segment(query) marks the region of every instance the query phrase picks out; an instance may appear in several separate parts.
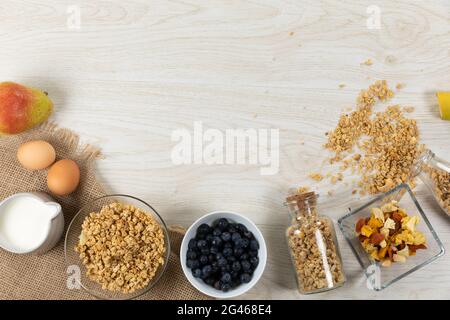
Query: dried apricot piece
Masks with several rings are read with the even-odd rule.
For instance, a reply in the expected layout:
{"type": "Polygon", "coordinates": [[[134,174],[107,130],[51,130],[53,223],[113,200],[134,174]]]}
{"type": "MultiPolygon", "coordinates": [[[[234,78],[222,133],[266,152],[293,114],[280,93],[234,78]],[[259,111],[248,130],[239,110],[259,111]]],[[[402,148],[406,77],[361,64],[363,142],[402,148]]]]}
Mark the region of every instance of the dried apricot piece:
{"type": "Polygon", "coordinates": [[[387,253],[388,247],[383,247],[385,248],[381,248],[378,253],[378,255],[379,259],[383,259],[386,255],[387,253]]]}
{"type": "Polygon", "coordinates": [[[360,218],[356,224],[355,229],[355,230],[358,234],[359,233],[361,232],[361,228],[365,225],[365,220],[366,219],[362,218],[361,219],[360,218]]]}
{"type": "Polygon", "coordinates": [[[370,226],[366,225],[364,225],[361,229],[361,234],[367,237],[370,237],[371,235],[374,231],[370,226]]]}

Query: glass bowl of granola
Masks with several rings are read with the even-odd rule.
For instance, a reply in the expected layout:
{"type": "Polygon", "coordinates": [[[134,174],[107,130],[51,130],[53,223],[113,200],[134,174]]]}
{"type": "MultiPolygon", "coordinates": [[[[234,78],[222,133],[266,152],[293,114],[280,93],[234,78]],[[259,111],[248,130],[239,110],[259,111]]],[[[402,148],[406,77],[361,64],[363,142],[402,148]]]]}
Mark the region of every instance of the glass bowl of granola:
{"type": "Polygon", "coordinates": [[[76,215],[71,222],[66,233],[65,244],[65,257],[68,276],[67,283],[68,289],[83,289],[99,299],[116,300],[125,300],[135,298],[149,291],[160,279],[167,267],[170,251],[170,243],[167,228],[161,216],[147,203],[137,198],[126,195],[108,195],[96,199],[83,207],[76,215]]]}
{"type": "Polygon", "coordinates": [[[402,184],[390,191],[374,198],[366,204],[344,216],[338,220],[339,226],[368,279],[367,284],[369,288],[379,291],[385,288],[428,264],[444,254],[444,247],[408,185],[402,184]]]}

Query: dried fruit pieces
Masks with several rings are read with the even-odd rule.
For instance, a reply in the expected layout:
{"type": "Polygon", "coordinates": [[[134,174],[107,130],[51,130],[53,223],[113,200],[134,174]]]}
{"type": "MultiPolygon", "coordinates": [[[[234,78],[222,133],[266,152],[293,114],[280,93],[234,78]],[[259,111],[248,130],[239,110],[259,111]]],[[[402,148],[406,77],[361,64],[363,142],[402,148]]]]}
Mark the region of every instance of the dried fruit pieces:
{"type": "Polygon", "coordinates": [[[383,267],[390,267],[392,262],[406,262],[407,257],[415,255],[417,250],[422,249],[426,249],[426,238],[416,227],[419,222],[419,216],[408,216],[405,210],[399,207],[397,201],[392,201],[379,208],[372,208],[370,217],[359,219],[355,226],[355,231],[363,247],[373,260],[379,261],[383,267]]]}

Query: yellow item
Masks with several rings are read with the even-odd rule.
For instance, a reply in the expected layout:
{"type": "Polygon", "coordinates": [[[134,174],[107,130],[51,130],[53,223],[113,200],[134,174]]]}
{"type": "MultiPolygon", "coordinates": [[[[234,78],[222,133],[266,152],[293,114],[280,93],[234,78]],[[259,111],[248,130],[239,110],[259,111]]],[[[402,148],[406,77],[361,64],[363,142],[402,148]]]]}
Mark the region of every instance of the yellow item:
{"type": "Polygon", "coordinates": [[[371,237],[369,236],[374,232],[370,226],[366,225],[364,225],[361,229],[361,234],[367,237],[371,237]]]}
{"type": "Polygon", "coordinates": [[[378,258],[381,259],[385,258],[387,251],[388,248],[387,247],[383,247],[385,248],[380,249],[378,253],[378,258]]]}
{"type": "Polygon", "coordinates": [[[378,251],[376,250],[374,251],[369,255],[374,259],[377,260],[381,260],[380,259],[378,255],[378,251]]]}
{"type": "Polygon", "coordinates": [[[438,92],[437,95],[440,111],[441,118],[444,120],[450,120],[450,92],[438,92]]]}
{"type": "Polygon", "coordinates": [[[372,216],[369,220],[367,224],[369,226],[373,229],[375,229],[375,230],[383,226],[383,222],[382,221],[378,219],[373,216],[372,216]]]}
{"type": "Polygon", "coordinates": [[[413,244],[414,242],[414,237],[409,230],[403,230],[401,233],[396,235],[395,238],[395,245],[399,245],[403,243],[406,244],[413,244]]]}
{"type": "Polygon", "coordinates": [[[413,235],[414,238],[413,243],[414,245],[418,245],[425,244],[426,240],[425,236],[421,232],[417,231],[415,231],[413,235]]]}
{"type": "Polygon", "coordinates": [[[380,220],[384,223],[384,219],[385,221],[384,215],[381,209],[377,208],[372,208],[371,211],[371,216],[372,218],[376,218],[380,220]]]}

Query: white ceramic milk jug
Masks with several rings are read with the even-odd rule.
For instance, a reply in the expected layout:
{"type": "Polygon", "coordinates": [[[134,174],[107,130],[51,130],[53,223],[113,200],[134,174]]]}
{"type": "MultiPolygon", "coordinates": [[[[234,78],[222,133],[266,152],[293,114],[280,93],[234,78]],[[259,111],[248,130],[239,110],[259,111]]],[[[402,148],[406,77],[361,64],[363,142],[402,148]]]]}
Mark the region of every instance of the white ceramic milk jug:
{"type": "Polygon", "coordinates": [[[50,250],[57,244],[61,237],[64,229],[64,218],[61,206],[57,203],[47,194],[40,192],[32,192],[28,193],[19,193],[11,196],[0,202],[0,247],[8,251],[19,254],[25,254],[29,253],[38,254],[42,254],[50,250]]]}

